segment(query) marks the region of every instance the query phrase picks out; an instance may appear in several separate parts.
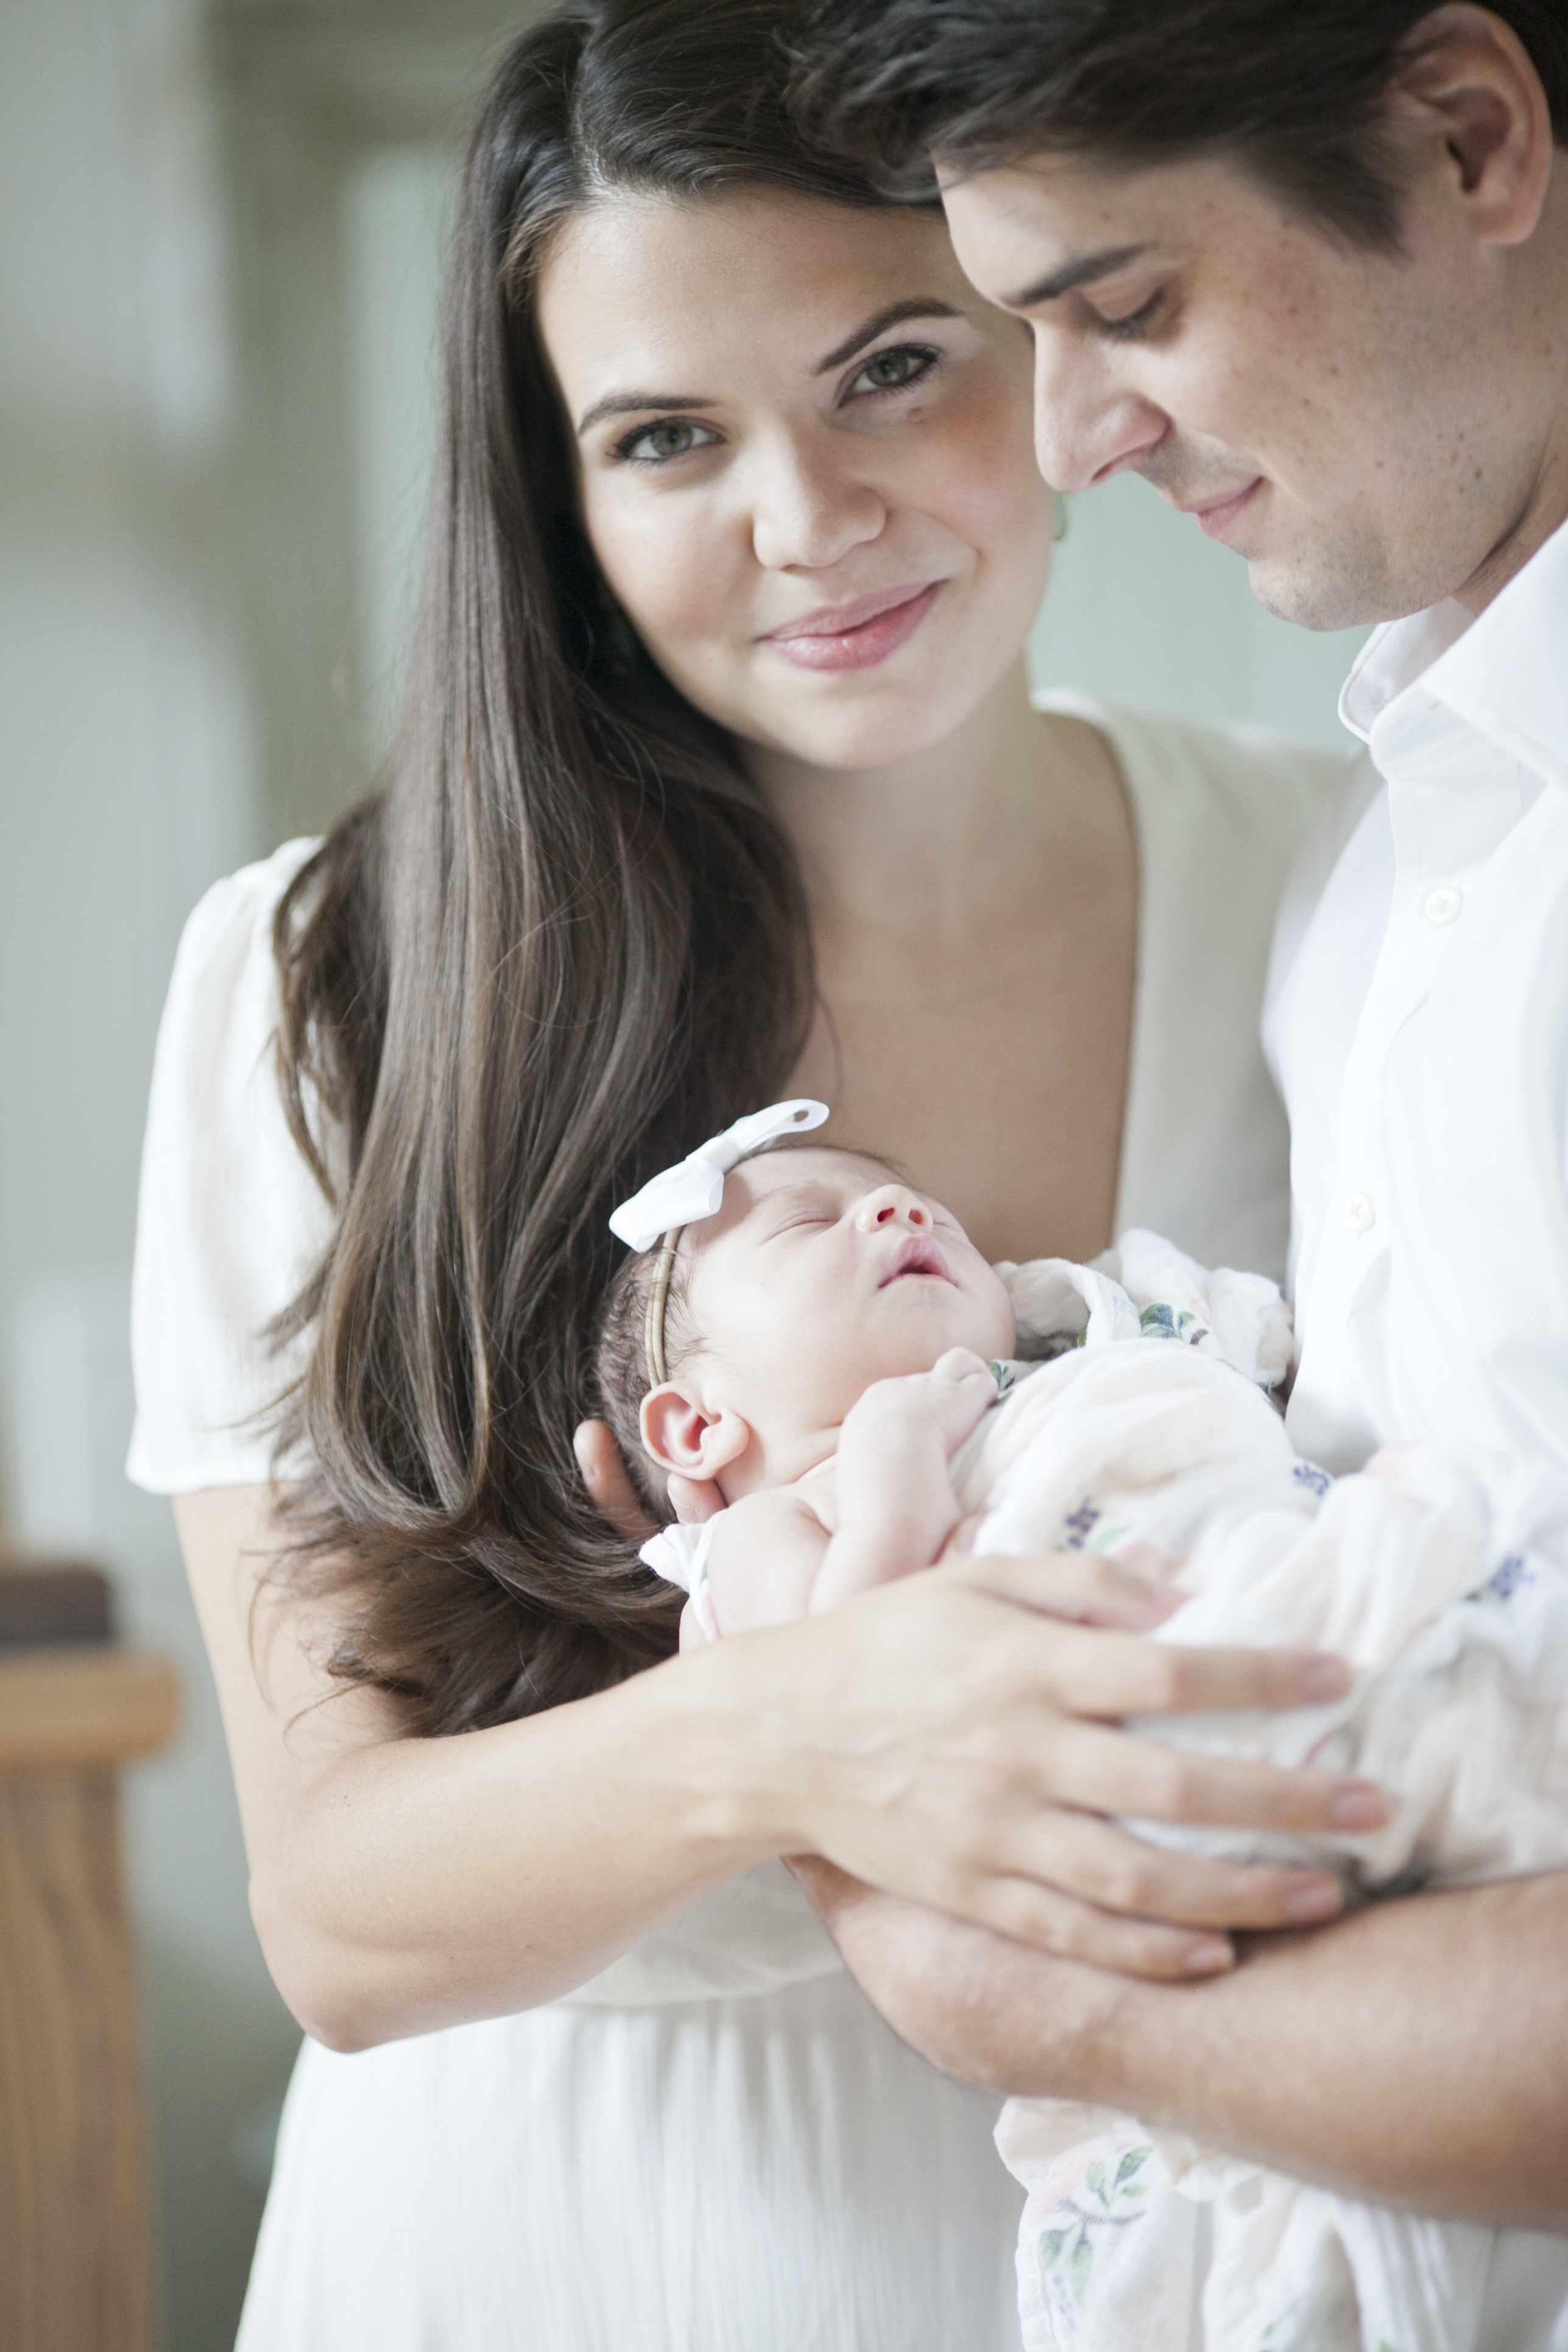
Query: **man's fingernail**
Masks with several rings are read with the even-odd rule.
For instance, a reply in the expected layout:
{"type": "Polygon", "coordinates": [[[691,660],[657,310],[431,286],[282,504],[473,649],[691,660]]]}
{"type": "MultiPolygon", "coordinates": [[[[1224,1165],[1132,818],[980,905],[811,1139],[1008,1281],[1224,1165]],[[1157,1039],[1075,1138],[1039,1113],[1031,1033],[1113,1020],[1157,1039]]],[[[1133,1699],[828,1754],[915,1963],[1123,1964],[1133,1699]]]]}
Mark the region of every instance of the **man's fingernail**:
{"type": "Polygon", "coordinates": [[[1224,1970],[1234,1965],[1234,1948],[1225,1938],[1205,1937],[1190,1945],[1184,1956],[1184,1965],[1187,1972],[1193,1974],[1214,1974],[1224,1970]]]}
{"type": "Polygon", "coordinates": [[[1331,1802],[1331,1816],[1336,1826],[1349,1830],[1372,1829],[1383,1825],[1388,1818],[1388,1801],[1384,1791],[1372,1783],[1348,1783],[1336,1792],[1331,1802]]]}
{"type": "Polygon", "coordinates": [[[1324,1919],[1337,1915],[1342,1907],[1342,1895],[1337,1883],[1324,1878],[1298,1886],[1286,1902],[1286,1916],[1293,1921],[1305,1922],[1324,1919]]]}
{"type": "Polygon", "coordinates": [[[1303,1683],[1308,1696],[1314,1700],[1328,1701],[1342,1696],[1351,1689],[1353,1680],[1352,1672],[1341,1658],[1324,1655],[1312,1661],[1304,1671],[1303,1683]]]}

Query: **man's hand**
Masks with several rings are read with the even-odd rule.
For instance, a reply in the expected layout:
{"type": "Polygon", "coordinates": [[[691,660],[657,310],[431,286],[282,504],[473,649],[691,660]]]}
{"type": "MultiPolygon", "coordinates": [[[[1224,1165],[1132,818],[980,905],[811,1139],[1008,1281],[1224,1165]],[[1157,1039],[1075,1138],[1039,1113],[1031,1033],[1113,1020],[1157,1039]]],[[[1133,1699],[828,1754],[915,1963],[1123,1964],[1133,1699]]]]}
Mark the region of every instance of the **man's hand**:
{"type": "MultiPolygon", "coordinates": [[[[1110,2103],[1120,2033],[1137,1987],[1128,1978],[1046,1954],[925,1907],[882,1895],[816,1857],[792,1857],[789,1864],[862,1989],[903,2040],[942,2071],[1005,2097],[1023,2090],[1085,2102],[1110,2103]]],[[[1094,1942],[1103,1916],[1064,1896],[1064,1906],[1082,1912],[1083,1942],[1094,1942]]],[[[1073,1942],[1070,1925],[1064,1921],[1063,1948],[1073,1942]]]]}
{"type": "Polygon", "coordinates": [[[934,2064],[997,2095],[1047,2096],[1107,2106],[1343,2193],[1384,2204],[1499,2226],[1568,2233],[1568,1873],[1373,1905],[1327,1928],[1248,1939],[1234,1972],[1187,1985],[1139,1982],[1062,1960],[866,1888],[823,1863],[790,1863],[863,1989],[897,2031],[934,2064]]]}

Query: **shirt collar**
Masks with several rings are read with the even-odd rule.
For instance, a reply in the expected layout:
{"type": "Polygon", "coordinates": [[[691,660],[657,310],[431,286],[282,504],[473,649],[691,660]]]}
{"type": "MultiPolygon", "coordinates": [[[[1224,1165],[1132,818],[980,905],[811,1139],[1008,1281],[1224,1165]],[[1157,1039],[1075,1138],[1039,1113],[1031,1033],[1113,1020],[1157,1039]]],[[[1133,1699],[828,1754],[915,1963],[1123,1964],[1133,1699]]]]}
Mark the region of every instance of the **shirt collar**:
{"type": "Polygon", "coordinates": [[[1453,600],[1377,629],[1355,664],[1342,696],[1341,715],[1351,730],[1368,742],[1406,698],[1451,714],[1543,778],[1568,784],[1568,527],[1563,526],[1479,617],[1453,600]]]}

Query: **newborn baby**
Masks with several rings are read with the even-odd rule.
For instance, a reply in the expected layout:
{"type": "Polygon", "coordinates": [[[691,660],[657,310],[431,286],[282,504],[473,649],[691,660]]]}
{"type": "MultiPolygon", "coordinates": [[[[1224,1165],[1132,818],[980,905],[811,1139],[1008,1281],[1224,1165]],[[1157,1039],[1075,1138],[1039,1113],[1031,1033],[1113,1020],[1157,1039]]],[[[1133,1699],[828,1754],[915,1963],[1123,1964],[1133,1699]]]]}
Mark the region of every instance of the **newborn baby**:
{"type": "MultiPolygon", "coordinates": [[[[976,1552],[1106,1551],[1165,1574],[1184,1600],[1160,1639],[1336,1649],[1359,1670],[1356,1689],[1334,1705],[1262,1717],[1165,1717],[1138,1727],[1175,1745],[1366,1774],[1396,1799],[1384,1829],[1321,1841],[1137,1823],[1143,1835],[1242,1858],[1331,1864],[1355,1897],[1568,1864],[1568,1583],[1542,1553],[1564,1536],[1568,1497],[1552,1479],[1524,1505],[1476,1458],[1405,1448],[1338,1482],[1295,1455],[1271,1397],[1291,1365],[1289,1319],[1274,1285],[1255,1275],[1206,1274],[1155,1236],[1132,1233],[1092,1269],[1054,1261],[989,1268],[949,1214],[872,1158],[812,1148],[724,1158],[701,1206],[687,1205],[654,1260],[644,1234],[611,1295],[598,1359],[606,1409],[656,1515],[668,1519],[668,1475],[711,1484],[724,1507],[700,1527],[666,1526],[643,1558],[690,1593],[682,1641],[709,1639],[838,1604],[870,1584],[928,1566],[962,1526],[976,1552]]],[[[998,2147],[1029,2193],[1018,2252],[1026,2343],[1119,2352],[1186,2341],[1197,2302],[1207,2352],[1465,2352],[1474,2345],[1490,2233],[1373,2210],[1109,2113],[1023,2099],[1003,2111],[998,2147]]]]}
{"type": "Polygon", "coordinates": [[[992,1361],[1013,1357],[1016,1320],[1007,1287],[946,1211],[901,1184],[882,1163],[839,1150],[794,1150],[748,1160],[730,1180],[720,1213],[685,1234],[663,1313],[667,1380],[649,1390],[642,1342],[650,1269],[633,1258],[612,1300],[599,1360],[609,1415],[659,1517],[669,1516],[661,1473],[714,1484],[727,1508],[700,1529],[671,1528],[650,1563],[696,1591],[684,1638],[731,1633],[837,1605],[860,1590],[932,1563],[960,1518],[950,1459],[999,1395],[992,1361]]]}

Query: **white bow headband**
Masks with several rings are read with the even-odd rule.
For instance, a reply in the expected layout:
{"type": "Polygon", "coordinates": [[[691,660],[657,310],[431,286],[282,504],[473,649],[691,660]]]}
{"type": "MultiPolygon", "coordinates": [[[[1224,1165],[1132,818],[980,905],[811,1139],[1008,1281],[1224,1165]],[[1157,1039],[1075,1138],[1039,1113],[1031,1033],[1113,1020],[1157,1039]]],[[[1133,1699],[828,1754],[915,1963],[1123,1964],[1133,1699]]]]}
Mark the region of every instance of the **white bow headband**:
{"type": "Polygon", "coordinates": [[[716,1214],[721,1207],[725,1176],[744,1158],[788,1133],[810,1131],[821,1126],[829,1115],[827,1106],[809,1098],[795,1098],[743,1117],[676,1165],[660,1172],[613,1213],[609,1222],[612,1232],[636,1252],[647,1251],[663,1237],[645,1322],[645,1342],[650,1386],[658,1387],[666,1378],[663,1339],[666,1301],[676,1250],[684,1228],[716,1214]]]}

